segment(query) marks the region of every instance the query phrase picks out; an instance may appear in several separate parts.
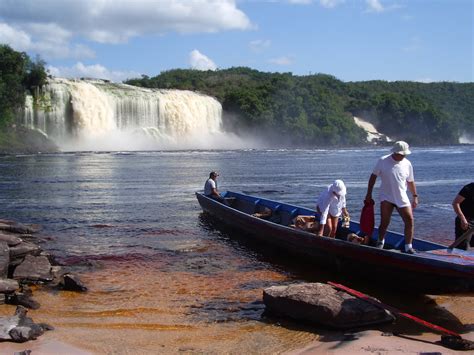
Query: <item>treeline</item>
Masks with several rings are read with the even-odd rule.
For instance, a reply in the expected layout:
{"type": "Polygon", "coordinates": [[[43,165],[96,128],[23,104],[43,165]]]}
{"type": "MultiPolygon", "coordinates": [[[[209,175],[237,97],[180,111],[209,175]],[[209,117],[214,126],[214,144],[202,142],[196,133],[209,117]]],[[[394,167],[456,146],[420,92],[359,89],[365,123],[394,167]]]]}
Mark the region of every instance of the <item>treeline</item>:
{"type": "Polygon", "coordinates": [[[45,84],[47,79],[47,73],[45,69],[45,62],[38,57],[33,61],[26,53],[16,51],[7,45],[0,45],[0,128],[4,129],[8,124],[13,123],[20,109],[24,108],[25,102],[25,96],[28,91],[33,95],[37,94],[37,90],[45,84]]]}
{"type": "Polygon", "coordinates": [[[196,90],[215,97],[221,102],[224,110],[224,124],[232,131],[252,130],[278,138],[280,142],[302,145],[352,145],[365,144],[366,133],[355,124],[351,116],[355,115],[374,124],[378,130],[394,139],[403,139],[417,145],[440,144],[456,144],[461,133],[474,134],[474,83],[431,83],[371,81],[345,83],[330,75],[322,74],[303,76],[296,76],[289,73],[266,73],[243,67],[216,71],[171,70],[154,77],[142,76],[142,78],[127,80],[128,84],[151,88],[196,90]]]}

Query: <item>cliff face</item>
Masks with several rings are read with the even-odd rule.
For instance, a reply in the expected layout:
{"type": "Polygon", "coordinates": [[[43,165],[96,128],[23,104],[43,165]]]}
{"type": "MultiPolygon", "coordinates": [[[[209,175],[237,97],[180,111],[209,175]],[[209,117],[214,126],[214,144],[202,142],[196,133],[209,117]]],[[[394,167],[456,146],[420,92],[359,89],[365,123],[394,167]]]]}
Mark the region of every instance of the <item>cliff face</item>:
{"type": "Polygon", "coordinates": [[[0,154],[25,154],[48,153],[58,152],[59,150],[57,146],[49,139],[41,133],[37,131],[22,127],[14,126],[0,129],[0,154]]]}

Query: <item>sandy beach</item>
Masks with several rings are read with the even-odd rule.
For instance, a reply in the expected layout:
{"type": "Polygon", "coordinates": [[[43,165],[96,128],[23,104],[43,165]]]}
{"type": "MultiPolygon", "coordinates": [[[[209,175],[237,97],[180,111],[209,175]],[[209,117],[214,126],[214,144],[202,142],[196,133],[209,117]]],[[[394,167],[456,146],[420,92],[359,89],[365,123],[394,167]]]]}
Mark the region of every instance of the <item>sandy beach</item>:
{"type": "MultiPolygon", "coordinates": [[[[277,353],[289,355],[318,354],[452,354],[470,353],[465,351],[456,351],[447,348],[440,343],[441,334],[432,331],[412,321],[399,317],[394,323],[347,331],[331,331],[316,327],[306,326],[299,327],[296,323],[289,321],[264,320],[253,325],[246,325],[247,331],[237,330],[235,324],[218,324],[187,330],[179,330],[173,334],[169,333],[162,329],[141,329],[132,338],[126,329],[96,329],[60,328],[46,333],[37,340],[21,344],[9,343],[1,343],[0,348],[4,355],[29,349],[34,354],[71,354],[76,355],[105,353],[128,354],[139,352],[152,354],[157,352],[170,354],[179,353],[238,353],[244,349],[246,353],[265,354],[273,354],[277,353]],[[276,347],[267,341],[270,336],[284,339],[293,337],[295,341],[291,343],[280,339],[285,345],[276,347]],[[266,337],[258,334],[263,331],[262,327],[266,327],[266,337]],[[242,342],[248,343],[246,347],[242,349],[242,342]]],[[[440,310],[430,322],[459,333],[465,339],[474,341],[474,297],[467,295],[462,296],[426,296],[440,310]]]]}

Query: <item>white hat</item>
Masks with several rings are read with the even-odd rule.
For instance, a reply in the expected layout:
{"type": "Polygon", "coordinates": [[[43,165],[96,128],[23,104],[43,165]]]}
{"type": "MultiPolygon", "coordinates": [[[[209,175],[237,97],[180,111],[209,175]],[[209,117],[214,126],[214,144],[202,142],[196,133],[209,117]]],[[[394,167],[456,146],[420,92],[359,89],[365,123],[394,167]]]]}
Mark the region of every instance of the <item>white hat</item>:
{"type": "Polygon", "coordinates": [[[407,155],[411,154],[411,151],[409,149],[409,144],[404,141],[399,141],[395,142],[391,150],[392,153],[394,153],[402,155],[407,155]]]}
{"type": "Polygon", "coordinates": [[[337,194],[337,195],[342,196],[346,195],[346,188],[344,182],[341,180],[335,180],[331,186],[331,190],[337,194]]]}

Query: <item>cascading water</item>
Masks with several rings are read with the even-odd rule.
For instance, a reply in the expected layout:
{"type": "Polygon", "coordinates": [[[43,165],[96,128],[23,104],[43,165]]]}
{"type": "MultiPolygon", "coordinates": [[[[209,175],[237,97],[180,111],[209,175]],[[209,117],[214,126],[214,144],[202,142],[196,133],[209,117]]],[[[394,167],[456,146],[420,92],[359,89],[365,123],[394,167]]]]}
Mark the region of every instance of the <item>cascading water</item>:
{"type": "Polygon", "coordinates": [[[64,150],[124,150],[182,148],[214,148],[222,142],[232,145],[240,145],[237,138],[225,134],[222,130],[222,108],[219,102],[212,97],[189,91],[175,90],[160,90],[141,88],[123,84],[118,84],[97,80],[72,80],[56,78],[51,80],[43,90],[40,99],[34,103],[32,97],[27,97],[25,110],[21,124],[45,133],[64,150]]]}

